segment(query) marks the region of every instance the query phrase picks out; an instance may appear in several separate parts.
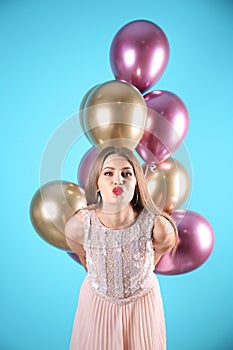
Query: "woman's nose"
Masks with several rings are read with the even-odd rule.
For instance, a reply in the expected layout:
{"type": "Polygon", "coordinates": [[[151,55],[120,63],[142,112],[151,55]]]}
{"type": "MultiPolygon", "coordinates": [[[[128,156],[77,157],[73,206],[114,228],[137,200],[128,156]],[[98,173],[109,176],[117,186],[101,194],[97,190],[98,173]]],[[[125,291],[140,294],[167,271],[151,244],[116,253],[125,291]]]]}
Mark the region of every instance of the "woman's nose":
{"type": "Polygon", "coordinates": [[[117,185],[122,185],[123,183],[123,177],[119,174],[117,174],[114,178],[114,184],[117,185]]]}

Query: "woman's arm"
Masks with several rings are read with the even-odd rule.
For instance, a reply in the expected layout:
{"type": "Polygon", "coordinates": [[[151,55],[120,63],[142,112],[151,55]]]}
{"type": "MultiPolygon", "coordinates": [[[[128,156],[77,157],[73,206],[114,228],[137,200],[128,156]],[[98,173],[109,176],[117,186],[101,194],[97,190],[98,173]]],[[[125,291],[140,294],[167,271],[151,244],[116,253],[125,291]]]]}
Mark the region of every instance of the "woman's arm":
{"type": "Polygon", "coordinates": [[[86,255],[85,250],[83,245],[84,243],[84,225],[83,225],[81,213],[78,213],[70,218],[67,222],[65,226],[65,233],[66,241],[71,250],[77,254],[81,263],[84,267],[87,272],[86,261],[86,255]]]}
{"type": "Polygon", "coordinates": [[[172,225],[169,221],[169,220],[162,216],[157,216],[155,220],[153,231],[153,239],[154,255],[154,259],[155,265],[158,263],[162,256],[172,249],[175,246],[176,242],[176,237],[174,229],[172,225]]]}

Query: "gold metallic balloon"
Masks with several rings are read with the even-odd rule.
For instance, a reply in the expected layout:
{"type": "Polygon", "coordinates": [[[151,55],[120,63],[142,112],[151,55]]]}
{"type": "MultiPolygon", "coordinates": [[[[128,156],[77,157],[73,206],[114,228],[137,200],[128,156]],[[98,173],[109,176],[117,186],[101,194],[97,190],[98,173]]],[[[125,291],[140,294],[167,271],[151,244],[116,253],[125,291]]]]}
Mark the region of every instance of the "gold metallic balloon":
{"type": "Polygon", "coordinates": [[[64,231],[67,220],[79,209],[86,206],[85,191],[75,184],[65,181],[52,181],[42,186],[33,196],[30,207],[30,215],[31,221],[35,229],[43,239],[55,247],[65,250],[70,250],[66,242],[64,231]]]}
{"type": "Polygon", "coordinates": [[[96,89],[98,85],[95,85],[95,86],[89,89],[84,96],[80,104],[79,111],[79,116],[80,124],[83,130],[84,131],[85,131],[84,126],[84,110],[86,102],[90,94],[96,89]]]}
{"type": "Polygon", "coordinates": [[[144,98],[137,88],[126,82],[114,80],[105,83],[98,86],[91,92],[87,98],[83,115],[85,131],[93,144],[100,148],[103,148],[111,145],[120,147],[123,146],[127,147],[132,150],[137,146],[143,135],[147,116],[147,107],[144,98]]]}
{"type": "Polygon", "coordinates": [[[182,205],[187,198],[190,188],[190,181],[188,173],[183,165],[179,161],[174,159],[170,157],[165,161],[153,166],[147,165],[143,166],[148,183],[149,192],[151,196],[153,201],[156,205],[158,207],[169,213],[178,208],[182,205]]]}

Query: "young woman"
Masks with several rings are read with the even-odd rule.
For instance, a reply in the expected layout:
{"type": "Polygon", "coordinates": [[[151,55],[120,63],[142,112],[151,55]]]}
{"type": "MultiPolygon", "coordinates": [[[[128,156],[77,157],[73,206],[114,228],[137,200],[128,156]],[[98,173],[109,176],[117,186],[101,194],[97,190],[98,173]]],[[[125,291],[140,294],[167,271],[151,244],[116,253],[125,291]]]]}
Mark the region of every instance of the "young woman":
{"type": "Polygon", "coordinates": [[[160,258],[169,251],[174,252],[178,241],[176,226],[168,215],[158,210],[154,205],[149,195],[147,183],[140,165],[132,151],[126,148],[107,147],[101,151],[93,166],[85,189],[88,206],[74,215],[67,223],[65,232],[68,245],[76,253],[87,272],[87,276],[81,287],[78,306],[74,322],[70,350],[166,350],[166,335],[163,308],[158,281],[153,271],[160,258]]]}

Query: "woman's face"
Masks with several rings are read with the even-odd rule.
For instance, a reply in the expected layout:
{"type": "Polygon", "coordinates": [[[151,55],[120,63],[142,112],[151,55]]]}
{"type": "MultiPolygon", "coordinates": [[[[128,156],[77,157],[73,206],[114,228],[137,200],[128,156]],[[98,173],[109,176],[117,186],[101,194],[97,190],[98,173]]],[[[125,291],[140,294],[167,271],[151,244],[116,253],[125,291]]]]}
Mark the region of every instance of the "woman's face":
{"type": "Polygon", "coordinates": [[[136,184],[136,179],[132,165],[124,157],[114,154],[107,157],[103,165],[97,184],[97,190],[100,191],[103,203],[104,204],[111,204],[126,205],[130,203],[134,195],[135,188],[136,184]]]}

